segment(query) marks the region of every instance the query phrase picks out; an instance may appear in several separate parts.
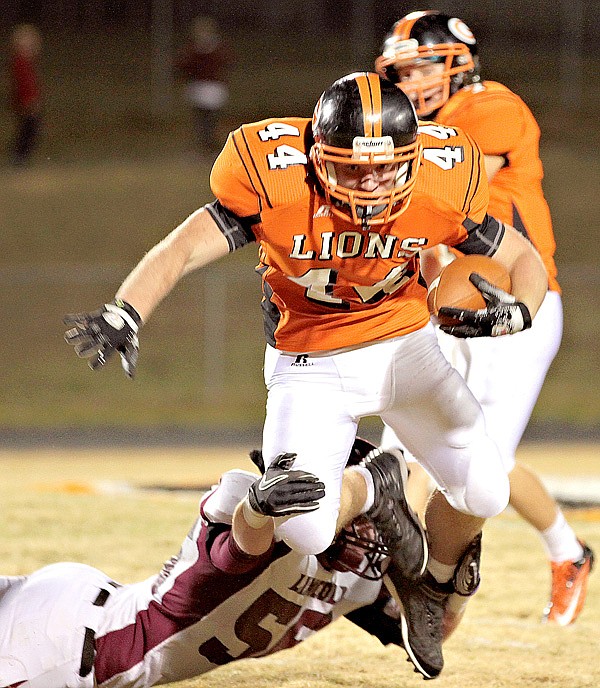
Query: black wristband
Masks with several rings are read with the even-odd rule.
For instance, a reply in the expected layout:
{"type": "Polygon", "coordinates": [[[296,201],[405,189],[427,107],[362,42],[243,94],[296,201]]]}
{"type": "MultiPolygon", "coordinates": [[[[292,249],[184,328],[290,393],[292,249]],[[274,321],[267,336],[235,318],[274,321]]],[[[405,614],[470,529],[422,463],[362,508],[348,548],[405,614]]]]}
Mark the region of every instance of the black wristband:
{"type": "Polygon", "coordinates": [[[133,319],[135,323],[138,327],[142,325],[142,321],[141,317],[134,307],[128,303],[120,299],[115,298],[113,302],[117,307],[121,308],[133,319]]]}
{"type": "Polygon", "coordinates": [[[523,319],[523,330],[531,328],[532,324],[532,320],[530,312],[527,306],[522,302],[517,302],[516,304],[521,311],[523,319]]]}

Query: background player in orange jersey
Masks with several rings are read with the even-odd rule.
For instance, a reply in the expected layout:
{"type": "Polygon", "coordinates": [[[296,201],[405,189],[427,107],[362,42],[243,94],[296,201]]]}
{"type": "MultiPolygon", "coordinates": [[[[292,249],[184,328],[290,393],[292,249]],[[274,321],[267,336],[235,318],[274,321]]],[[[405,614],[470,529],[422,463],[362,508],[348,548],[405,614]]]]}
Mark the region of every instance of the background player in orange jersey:
{"type": "Polygon", "coordinates": [[[118,350],[126,372],[132,376],[137,362],[139,328],[183,275],[251,242],[258,242],[266,348],[264,372],[268,395],[262,447],[267,466],[280,453],[296,453],[295,468],[313,473],[326,487],[317,510],[277,521],[277,535],[298,552],[322,553],[335,538],[336,525],[366,511],[379,526],[401,534],[389,547],[395,563],[390,585],[403,605],[403,642],[416,668],[429,679],[442,671],[442,619],[445,601],[453,590],[457,565],[480,532],[485,519],[503,511],[509,499],[509,483],[497,447],[486,433],[482,409],[462,378],[441,353],[426,305],[426,289],[419,281],[419,250],[439,244],[457,246],[462,252],[487,254],[504,264],[511,274],[513,296],[481,284],[489,305],[483,310],[462,312],[457,330],[476,336],[510,334],[529,328],[547,290],[547,274],[536,250],[517,231],[487,214],[488,192],[483,156],[473,141],[458,128],[427,124],[419,128],[413,104],[395,85],[373,73],[355,73],[338,80],[323,92],[312,118],[269,119],[243,126],[231,133],[210,174],[216,200],[199,209],[144,256],[117,291],[115,301],[94,312],[68,316],[66,338],[96,369],[118,350]],[[354,481],[342,483],[342,475],[361,417],[381,416],[434,476],[440,488],[429,502],[426,516],[430,550],[406,503],[397,458],[391,452],[378,468],[369,463],[357,469],[354,481]],[[392,499],[377,498],[387,491],[392,499]]]}
{"type": "MultiPolygon", "coordinates": [[[[419,117],[450,126],[459,126],[476,140],[485,155],[485,164],[490,184],[489,213],[516,228],[536,246],[545,265],[548,277],[548,291],[531,330],[509,338],[458,339],[438,330],[440,346],[451,363],[463,376],[483,408],[488,431],[500,449],[511,487],[510,505],[538,531],[551,563],[552,577],[551,599],[544,612],[544,619],[562,625],[574,622],[583,606],[593,558],[591,550],[576,537],[559,507],[533,472],[515,460],[515,453],[528,422],[548,370],[560,344],[563,323],[561,296],[554,259],[555,243],[549,209],[542,190],[543,169],[539,154],[539,128],[533,114],[519,97],[502,84],[480,79],[476,40],[468,27],[459,19],[434,11],[410,13],[395,23],[376,62],[378,72],[393,81],[414,101],[419,117]]],[[[456,254],[441,246],[422,255],[422,270],[429,283],[456,254]]],[[[412,505],[419,511],[430,493],[430,479],[414,462],[409,480],[412,505]]],[[[385,447],[398,443],[390,427],[385,428],[382,443],[385,447]]]]}

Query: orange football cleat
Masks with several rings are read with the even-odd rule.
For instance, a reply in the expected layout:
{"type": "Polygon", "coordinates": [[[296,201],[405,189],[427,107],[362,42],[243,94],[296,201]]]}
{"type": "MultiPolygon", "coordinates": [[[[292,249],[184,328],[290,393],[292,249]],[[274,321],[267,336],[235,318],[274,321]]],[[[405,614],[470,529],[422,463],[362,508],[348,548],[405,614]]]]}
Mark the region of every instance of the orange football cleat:
{"type": "Polygon", "coordinates": [[[574,623],[584,606],[587,590],[588,579],[594,563],[594,553],[585,543],[581,542],[583,549],[583,557],[577,561],[552,562],[552,582],[551,599],[544,611],[543,621],[563,626],[574,623]]]}

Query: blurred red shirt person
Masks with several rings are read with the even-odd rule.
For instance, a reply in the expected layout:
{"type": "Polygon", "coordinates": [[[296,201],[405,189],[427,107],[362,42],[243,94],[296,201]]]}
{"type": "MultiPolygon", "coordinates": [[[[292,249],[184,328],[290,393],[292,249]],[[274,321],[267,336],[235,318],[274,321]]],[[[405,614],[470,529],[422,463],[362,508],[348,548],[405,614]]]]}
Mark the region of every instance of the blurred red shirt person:
{"type": "Polygon", "coordinates": [[[175,70],[178,77],[186,81],[185,99],[192,111],[194,120],[193,125],[197,148],[201,153],[216,154],[224,143],[219,139],[218,128],[220,114],[229,99],[228,81],[230,68],[233,61],[232,51],[220,35],[216,23],[212,17],[200,16],[193,20],[190,33],[190,39],[175,63],[175,70]]]}
{"type": "Polygon", "coordinates": [[[28,24],[19,24],[13,31],[11,41],[11,52],[8,63],[10,90],[10,106],[16,121],[14,138],[11,145],[10,157],[13,164],[20,165],[26,164],[30,159],[39,134],[41,119],[42,91],[39,70],[39,62],[42,44],[40,32],[35,26],[28,24]]]}

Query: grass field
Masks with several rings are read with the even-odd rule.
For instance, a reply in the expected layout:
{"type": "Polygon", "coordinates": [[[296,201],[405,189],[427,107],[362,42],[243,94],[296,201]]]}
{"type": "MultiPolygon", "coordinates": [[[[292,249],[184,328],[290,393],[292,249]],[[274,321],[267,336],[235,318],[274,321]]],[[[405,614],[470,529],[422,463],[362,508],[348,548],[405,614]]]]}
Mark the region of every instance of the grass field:
{"type": "MultiPolygon", "coordinates": [[[[0,497],[3,507],[3,535],[0,546],[3,574],[21,574],[58,560],[80,561],[99,567],[120,582],[134,582],[157,572],[163,561],[175,553],[195,516],[198,494],[187,490],[169,491],[152,488],[157,485],[186,488],[212,484],[224,470],[234,467],[253,468],[243,448],[195,448],[179,449],[43,449],[32,451],[0,451],[0,497]]],[[[563,629],[540,625],[540,617],[549,589],[549,571],[538,537],[525,523],[509,511],[487,523],[484,538],[483,581],[479,594],[472,600],[463,623],[445,647],[446,668],[435,684],[445,688],[540,688],[596,688],[600,682],[598,619],[600,615],[600,573],[591,576],[587,605],[576,625],[563,629]]],[[[176,684],[184,688],[271,688],[277,686],[288,688],[405,688],[422,685],[398,648],[386,648],[343,619],[292,650],[263,659],[238,662],[199,678],[176,684]]],[[[553,476],[565,484],[572,478],[600,480],[600,451],[596,445],[525,445],[518,457],[545,477],[553,476]]],[[[600,512],[597,507],[566,512],[578,535],[600,552],[600,512]]]]}

